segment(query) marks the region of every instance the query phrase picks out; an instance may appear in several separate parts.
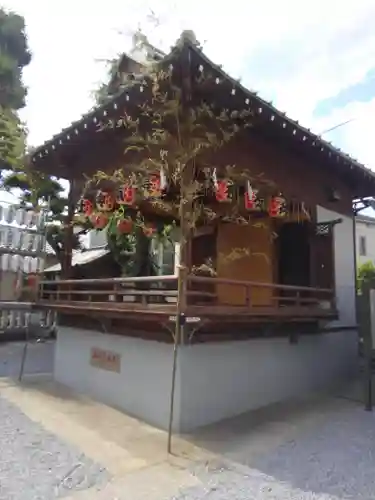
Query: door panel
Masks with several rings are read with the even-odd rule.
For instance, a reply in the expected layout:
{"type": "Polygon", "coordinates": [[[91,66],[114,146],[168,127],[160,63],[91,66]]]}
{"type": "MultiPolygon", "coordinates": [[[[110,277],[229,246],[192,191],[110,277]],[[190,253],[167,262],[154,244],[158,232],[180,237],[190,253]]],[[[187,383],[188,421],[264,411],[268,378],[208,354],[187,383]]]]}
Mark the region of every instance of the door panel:
{"type": "MultiPolygon", "coordinates": [[[[217,270],[219,278],[269,283],[273,282],[272,250],[273,244],[269,220],[265,219],[251,225],[225,224],[220,225],[218,229],[217,250],[217,270]],[[235,254],[240,254],[241,258],[235,258],[235,254]]],[[[246,291],[243,287],[231,285],[219,285],[217,291],[219,302],[234,305],[246,305],[246,291]]],[[[252,305],[271,305],[273,292],[271,288],[255,288],[251,290],[250,300],[252,305]]]]}

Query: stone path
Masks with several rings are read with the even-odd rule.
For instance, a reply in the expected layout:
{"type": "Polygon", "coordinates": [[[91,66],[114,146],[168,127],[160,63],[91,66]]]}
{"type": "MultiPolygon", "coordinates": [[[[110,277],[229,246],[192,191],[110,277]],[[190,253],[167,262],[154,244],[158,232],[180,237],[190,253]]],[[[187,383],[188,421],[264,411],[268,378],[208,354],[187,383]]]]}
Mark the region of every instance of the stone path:
{"type": "Polygon", "coordinates": [[[10,379],[0,379],[0,427],[6,422],[7,436],[0,443],[0,499],[43,500],[58,498],[85,499],[90,500],[120,498],[158,500],[171,498],[182,487],[189,487],[197,483],[197,479],[187,466],[192,460],[203,461],[210,455],[189,443],[176,439],[173,446],[177,456],[168,457],[166,449],[166,434],[106,406],[92,401],[50,381],[49,377],[26,378],[21,385],[10,379]],[[44,467],[37,464],[41,456],[46,463],[44,467]],[[38,484],[39,489],[27,488],[28,481],[31,485],[38,484]],[[32,497],[34,490],[39,494],[32,497]],[[7,447],[7,440],[13,445],[7,447]],[[20,463],[16,469],[14,463],[20,463]]]}

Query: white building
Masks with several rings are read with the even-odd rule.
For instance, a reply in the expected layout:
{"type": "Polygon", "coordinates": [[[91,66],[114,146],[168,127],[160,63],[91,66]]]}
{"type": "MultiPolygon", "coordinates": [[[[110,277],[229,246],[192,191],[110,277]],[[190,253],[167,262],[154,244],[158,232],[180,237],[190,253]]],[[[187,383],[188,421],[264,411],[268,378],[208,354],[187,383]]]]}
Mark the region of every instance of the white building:
{"type": "Polygon", "coordinates": [[[356,246],[357,264],[358,266],[366,262],[371,261],[375,266],[375,218],[369,216],[363,215],[358,215],[356,218],[356,246]]]}
{"type": "Polygon", "coordinates": [[[82,238],[83,240],[84,247],[90,250],[105,246],[107,243],[106,232],[105,230],[101,231],[91,230],[82,238]]]}

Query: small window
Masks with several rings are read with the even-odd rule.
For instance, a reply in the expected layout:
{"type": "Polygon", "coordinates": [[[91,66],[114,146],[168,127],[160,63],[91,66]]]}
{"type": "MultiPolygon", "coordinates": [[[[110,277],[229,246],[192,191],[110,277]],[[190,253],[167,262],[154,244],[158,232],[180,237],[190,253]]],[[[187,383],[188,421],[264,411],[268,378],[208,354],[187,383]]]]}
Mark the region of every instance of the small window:
{"type": "Polygon", "coordinates": [[[366,240],[365,236],[360,236],[359,243],[359,255],[362,256],[366,256],[367,252],[366,251],[366,240]]]}

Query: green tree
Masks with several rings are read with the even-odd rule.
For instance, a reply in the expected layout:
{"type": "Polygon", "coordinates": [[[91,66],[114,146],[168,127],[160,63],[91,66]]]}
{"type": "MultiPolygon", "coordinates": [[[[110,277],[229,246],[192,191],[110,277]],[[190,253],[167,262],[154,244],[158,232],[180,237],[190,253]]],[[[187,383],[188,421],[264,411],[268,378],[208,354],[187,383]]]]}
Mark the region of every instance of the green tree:
{"type": "Polygon", "coordinates": [[[362,290],[365,283],[369,281],[373,281],[375,278],[375,267],[372,261],[367,261],[360,265],[357,270],[357,286],[359,294],[362,290]]]}
{"type": "Polygon", "coordinates": [[[17,112],[25,106],[26,88],[22,80],[22,70],[30,63],[31,57],[28,47],[24,18],[16,14],[0,8],[0,165],[0,169],[14,168],[20,165],[25,151],[25,131],[17,112]]]}

